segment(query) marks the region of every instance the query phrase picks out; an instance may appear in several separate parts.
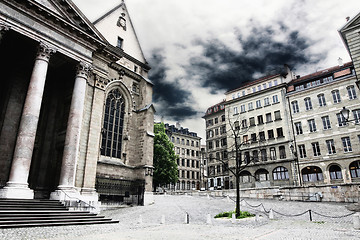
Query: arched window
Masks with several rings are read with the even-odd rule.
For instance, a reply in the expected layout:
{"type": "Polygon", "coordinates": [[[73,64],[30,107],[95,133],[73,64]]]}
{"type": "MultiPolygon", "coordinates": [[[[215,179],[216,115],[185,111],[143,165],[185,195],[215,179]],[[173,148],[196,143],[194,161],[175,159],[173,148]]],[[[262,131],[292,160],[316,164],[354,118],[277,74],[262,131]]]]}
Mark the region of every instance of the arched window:
{"type": "Polygon", "coordinates": [[[240,182],[244,183],[251,182],[251,176],[250,172],[246,171],[242,171],[240,174],[240,182]]]}
{"type": "Polygon", "coordinates": [[[276,180],[282,180],[289,179],[288,171],[287,168],[280,166],[278,167],[273,170],[273,179],[276,180]]]}
{"type": "Polygon", "coordinates": [[[352,179],[353,178],[360,178],[360,161],[356,161],[352,162],[349,166],[352,179]]]}
{"type": "Polygon", "coordinates": [[[303,168],[301,172],[302,173],[302,177],[304,182],[310,182],[321,181],[323,180],[323,176],[322,171],[319,167],[313,166],[309,166],[304,168],[303,168]]]}
{"type": "Polygon", "coordinates": [[[256,171],[255,174],[256,181],[268,181],[269,179],[269,172],[267,170],[263,169],[260,169],[256,171]]]}
{"type": "Polygon", "coordinates": [[[117,158],[121,158],[121,152],[123,131],[125,108],[125,100],[123,96],[118,89],[113,89],[115,90],[110,91],[106,99],[105,108],[105,113],[103,123],[102,136],[101,155],[117,158]]]}
{"type": "Polygon", "coordinates": [[[342,177],[341,168],[337,165],[331,165],[329,169],[330,177],[330,179],[342,179],[342,177]]]}

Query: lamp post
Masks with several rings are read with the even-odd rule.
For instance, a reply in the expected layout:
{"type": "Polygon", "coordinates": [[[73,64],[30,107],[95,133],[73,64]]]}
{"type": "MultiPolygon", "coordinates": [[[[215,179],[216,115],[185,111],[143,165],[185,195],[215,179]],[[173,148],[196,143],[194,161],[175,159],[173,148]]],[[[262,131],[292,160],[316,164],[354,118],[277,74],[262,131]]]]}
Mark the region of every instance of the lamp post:
{"type": "Polygon", "coordinates": [[[290,149],[292,153],[295,158],[295,163],[297,166],[298,175],[299,179],[299,185],[302,186],[302,181],[300,171],[299,162],[296,150],[293,144],[290,144],[290,149]]]}
{"type": "Polygon", "coordinates": [[[345,123],[352,122],[354,122],[355,125],[360,125],[360,119],[356,118],[358,119],[354,118],[356,119],[349,119],[350,115],[350,110],[348,109],[344,106],[340,112],[340,114],[341,114],[343,118],[345,123]]]}

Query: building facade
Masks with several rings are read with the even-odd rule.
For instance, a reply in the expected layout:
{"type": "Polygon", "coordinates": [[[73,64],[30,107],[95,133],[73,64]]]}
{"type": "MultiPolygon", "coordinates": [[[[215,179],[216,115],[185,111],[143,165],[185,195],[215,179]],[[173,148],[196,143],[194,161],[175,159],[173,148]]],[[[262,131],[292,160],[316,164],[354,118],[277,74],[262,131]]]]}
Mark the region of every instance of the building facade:
{"type": "Polygon", "coordinates": [[[294,130],[298,161],[303,185],[338,184],[345,184],[359,181],[360,145],[360,126],[350,122],[346,122],[340,111],[345,107],[349,109],[351,117],[355,119],[355,123],[360,124],[360,113],[359,90],[356,86],[356,80],[355,71],[352,62],[322,70],[317,72],[294,80],[289,83],[287,97],[289,101],[291,109],[291,123],[294,130]]]}
{"type": "Polygon", "coordinates": [[[153,108],[151,103],[152,95],[152,83],[146,78],[150,68],[143,56],[124,2],[119,5],[100,19],[97,26],[91,23],[71,1],[10,1],[0,2],[0,40],[1,64],[3,68],[0,104],[0,166],[1,198],[48,198],[61,200],[77,198],[96,205],[99,198],[103,201],[129,202],[143,204],[144,200],[144,192],[152,192],[153,108]],[[109,32],[126,41],[128,45],[115,45],[109,32]]]}
{"type": "Polygon", "coordinates": [[[221,102],[208,108],[204,116],[203,117],[206,123],[206,143],[208,158],[208,182],[207,187],[212,190],[217,189],[230,189],[230,184],[228,166],[229,166],[227,148],[227,144],[225,106],[225,101],[221,102]]]}
{"type": "Polygon", "coordinates": [[[228,150],[230,157],[230,167],[235,169],[235,158],[236,144],[241,153],[242,166],[246,166],[240,174],[240,179],[241,187],[263,187],[296,185],[298,181],[298,177],[295,158],[291,148],[293,144],[293,135],[291,127],[288,122],[290,118],[286,96],[286,91],[287,83],[292,80],[292,74],[286,65],[284,71],[280,73],[264,77],[243,85],[236,89],[226,93],[226,106],[225,116],[227,116],[226,124],[228,144],[228,150]],[[235,136],[237,140],[235,143],[235,136]]]}
{"type": "Polygon", "coordinates": [[[191,132],[186,128],[181,127],[177,122],[177,126],[165,124],[165,130],[170,140],[174,145],[175,152],[179,157],[177,164],[178,166],[178,173],[179,179],[176,185],[171,184],[167,189],[174,190],[184,191],[191,190],[200,190],[201,174],[201,148],[200,144],[201,138],[197,136],[197,133],[191,132]]]}

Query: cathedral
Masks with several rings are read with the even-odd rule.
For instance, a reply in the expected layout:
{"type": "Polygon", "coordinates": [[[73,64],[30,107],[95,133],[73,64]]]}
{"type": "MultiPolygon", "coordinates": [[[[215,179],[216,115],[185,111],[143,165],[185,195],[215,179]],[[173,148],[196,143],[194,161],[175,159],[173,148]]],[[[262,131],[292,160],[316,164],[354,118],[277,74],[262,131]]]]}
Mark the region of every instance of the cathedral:
{"type": "Polygon", "coordinates": [[[0,198],[69,200],[75,199],[96,205],[99,201],[142,205],[151,200],[153,163],[153,125],[155,109],[152,104],[152,82],[147,78],[150,68],[143,54],[124,1],[92,23],[86,17],[71,0],[7,0],[0,2],[0,59],[2,68],[0,95],[0,198]]]}

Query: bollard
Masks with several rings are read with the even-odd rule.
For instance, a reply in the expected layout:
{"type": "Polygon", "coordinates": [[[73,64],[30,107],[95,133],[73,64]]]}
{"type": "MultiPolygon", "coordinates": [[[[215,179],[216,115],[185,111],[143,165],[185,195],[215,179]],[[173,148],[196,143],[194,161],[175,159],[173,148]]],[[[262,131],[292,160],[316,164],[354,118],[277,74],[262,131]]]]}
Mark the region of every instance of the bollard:
{"type": "Polygon", "coordinates": [[[269,219],[274,219],[274,216],[273,211],[271,208],[269,214],[269,219]]]}
{"type": "Polygon", "coordinates": [[[260,220],[259,217],[259,213],[256,213],[255,220],[257,222],[261,221],[260,220]]]}
{"type": "Polygon", "coordinates": [[[353,226],[355,230],[360,230],[360,217],[359,213],[355,213],[353,216],[353,226]]]}
{"type": "Polygon", "coordinates": [[[232,213],[232,217],[231,222],[234,223],[236,222],[236,217],[235,213],[232,213]]]}
{"type": "Polygon", "coordinates": [[[187,224],[189,224],[189,215],[187,212],[185,215],[185,219],[184,223],[187,224]]]}
{"type": "Polygon", "coordinates": [[[207,193],[207,198],[210,199],[209,193],[208,195],[207,193]]]}
{"type": "Polygon", "coordinates": [[[161,222],[161,224],[165,224],[165,217],[166,216],[162,215],[161,220],[160,224],[161,222]]]}
{"type": "Polygon", "coordinates": [[[310,221],[312,221],[312,217],[311,210],[307,210],[309,211],[309,215],[310,221]]]}
{"type": "Polygon", "coordinates": [[[139,215],[138,224],[142,224],[143,223],[142,219],[142,215],[139,215]]]}
{"type": "Polygon", "coordinates": [[[207,214],[207,219],[206,223],[208,224],[212,224],[212,222],[210,214],[207,214]]]}

